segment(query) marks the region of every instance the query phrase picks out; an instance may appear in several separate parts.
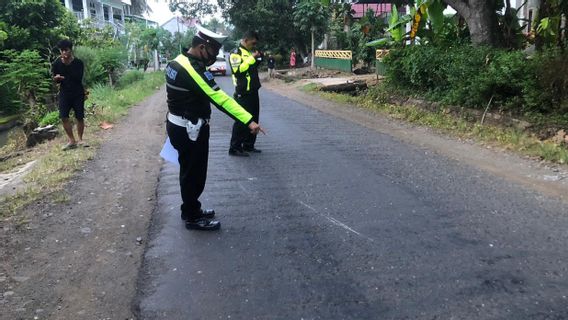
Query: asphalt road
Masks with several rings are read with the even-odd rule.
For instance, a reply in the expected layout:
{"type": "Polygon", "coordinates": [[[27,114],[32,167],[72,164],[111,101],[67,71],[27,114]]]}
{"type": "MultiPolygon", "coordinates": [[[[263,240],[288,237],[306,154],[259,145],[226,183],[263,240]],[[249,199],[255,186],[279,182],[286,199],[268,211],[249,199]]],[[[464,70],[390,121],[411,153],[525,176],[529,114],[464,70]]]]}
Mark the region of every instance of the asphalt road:
{"type": "MultiPolygon", "coordinates": [[[[568,208],[566,204],[425,149],[402,142],[392,137],[329,115],[262,89],[261,100],[261,121],[270,134],[260,137],[257,145],[264,153],[248,158],[234,158],[226,155],[232,120],[218,112],[213,115],[208,185],[202,198],[206,207],[215,208],[223,226],[220,232],[187,231],[181,222],[178,210],[180,201],[176,167],[167,163],[163,168],[158,190],[158,206],[154,219],[140,283],[139,304],[141,319],[510,319],[568,319],[568,208]]],[[[217,80],[232,93],[229,77],[217,80]]]]}

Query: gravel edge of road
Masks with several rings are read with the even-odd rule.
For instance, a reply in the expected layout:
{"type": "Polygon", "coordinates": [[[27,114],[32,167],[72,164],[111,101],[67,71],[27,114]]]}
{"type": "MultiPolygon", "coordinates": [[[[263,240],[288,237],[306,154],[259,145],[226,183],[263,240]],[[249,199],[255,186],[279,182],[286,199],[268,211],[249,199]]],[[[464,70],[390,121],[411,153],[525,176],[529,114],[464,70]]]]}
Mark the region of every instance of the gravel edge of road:
{"type": "Polygon", "coordinates": [[[0,239],[3,243],[0,253],[3,261],[0,265],[0,305],[3,309],[0,319],[127,319],[135,319],[135,301],[139,272],[143,259],[151,219],[156,206],[156,188],[162,161],[158,154],[165,136],[165,92],[164,87],[141,103],[131,108],[126,116],[105,137],[95,156],[64,186],[71,199],[67,202],[58,204],[43,200],[29,206],[23,213],[30,220],[25,226],[3,225],[0,231],[0,239]]]}

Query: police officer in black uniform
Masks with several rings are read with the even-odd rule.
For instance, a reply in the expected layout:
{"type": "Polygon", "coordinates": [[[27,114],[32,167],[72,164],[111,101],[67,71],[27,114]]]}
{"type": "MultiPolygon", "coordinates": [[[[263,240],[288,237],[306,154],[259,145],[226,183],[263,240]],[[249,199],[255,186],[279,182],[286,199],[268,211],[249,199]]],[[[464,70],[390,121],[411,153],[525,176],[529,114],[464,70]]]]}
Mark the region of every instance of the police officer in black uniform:
{"type": "Polygon", "coordinates": [[[204,189],[207,171],[209,140],[209,121],[211,112],[210,103],[214,104],[217,108],[247,128],[254,135],[265,131],[253,120],[253,116],[219,88],[211,73],[207,71],[206,67],[214,63],[225,38],[198,25],[198,32],[193,39],[191,49],[181,54],[167,65],[166,70],[167,100],[169,112],[167,118],[167,133],[174,148],[178,151],[180,168],[180,184],[183,203],[181,207],[181,218],[185,221],[186,229],[215,230],[220,228],[220,222],[214,219],[215,211],[202,209],[199,198],[204,189]]]}
{"type": "MultiPolygon", "coordinates": [[[[233,51],[230,55],[230,60],[235,88],[235,100],[253,115],[253,121],[259,122],[259,96],[258,92],[261,86],[257,68],[263,59],[263,54],[255,49],[259,39],[258,33],[249,30],[241,39],[240,46],[233,51]]],[[[260,153],[261,151],[255,147],[256,135],[251,134],[250,130],[239,121],[235,121],[233,128],[229,151],[229,155],[236,156],[249,156],[249,152],[260,153]]]]}

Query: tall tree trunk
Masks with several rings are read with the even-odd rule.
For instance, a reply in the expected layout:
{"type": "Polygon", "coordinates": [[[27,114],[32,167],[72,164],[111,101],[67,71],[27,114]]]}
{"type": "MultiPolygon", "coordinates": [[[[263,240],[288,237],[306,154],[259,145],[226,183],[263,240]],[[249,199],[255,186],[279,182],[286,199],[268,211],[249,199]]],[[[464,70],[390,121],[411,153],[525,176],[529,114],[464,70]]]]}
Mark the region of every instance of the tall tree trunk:
{"type": "Polygon", "coordinates": [[[465,20],[468,26],[470,32],[472,43],[475,45],[487,45],[496,47],[502,44],[502,36],[499,29],[498,20],[494,2],[486,0],[442,0],[447,4],[454,8],[465,20]]]}
{"type": "MultiPolygon", "coordinates": [[[[551,15],[551,11],[550,4],[547,0],[541,0],[537,12],[536,18],[534,20],[534,27],[532,27],[536,30],[537,29],[541,19],[548,17],[551,15]]],[[[537,50],[542,50],[546,42],[543,35],[537,32],[536,31],[535,42],[535,46],[537,50]]]]}
{"type": "Polygon", "coordinates": [[[313,29],[311,32],[311,69],[314,69],[315,65],[315,32],[313,29]]]}

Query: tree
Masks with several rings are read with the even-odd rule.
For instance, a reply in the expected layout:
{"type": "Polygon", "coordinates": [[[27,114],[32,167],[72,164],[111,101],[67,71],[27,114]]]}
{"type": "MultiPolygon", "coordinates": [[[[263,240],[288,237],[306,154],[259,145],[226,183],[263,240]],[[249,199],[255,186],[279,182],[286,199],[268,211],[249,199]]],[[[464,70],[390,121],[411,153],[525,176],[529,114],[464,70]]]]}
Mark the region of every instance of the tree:
{"type": "Polygon", "coordinates": [[[541,0],[536,20],[538,24],[536,28],[536,35],[535,44],[538,49],[542,49],[547,46],[556,46],[563,49],[566,45],[566,40],[568,27],[565,21],[568,17],[568,0],[541,0]]]}
{"type": "Polygon", "coordinates": [[[329,19],[329,10],[318,0],[304,0],[298,4],[294,11],[294,24],[301,32],[309,32],[311,35],[311,50],[312,56],[311,63],[311,67],[314,68],[315,47],[316,33],[322,38],[328,27],[329,19]]]}
{"type": "Polygon", "coordinates": [[[442,0],[456,10],[465,20],[468,26],[471,37],[471,40],[474,45],[487,45],[489,46],[498,47],[502,45],[502,33],[499,26],[497,11],[500,6],[502,6],[503,1],[475,0],[442,0]]]}
{"type": "Polygon", "coordinates": [[[38,50],[44,57],[49,57],[53,48],[61,38],[70,38],[74,39],[78,36],[80,29],[75,17],[69,12],[64,7],[59,0],[4,0],[0,2],[0,22],[4,23],[3,31],[8,35],[3,44],[4,49],[12,49],[20,51],[26,50],[38,50]]]}
{"type": "Polygon", "coordinates": [[[151,12],[151,10],[148,6],[147,4],[147,0],[132,0],[131,3],[131,11],[132,13],[137,15],[141,15],[146,12],[151,12]]]}
{"type": "Polygon", "coordinates": [[[92,19],[87,19],[82,21],[82,26],[79,37],[76,40],[76,44],[90,47],[95,48],[102,48],[115,46],[119,44],[117,34],[117,30],[111,25],[107,24],[102,28],[96,25],[92,19]]]}
{"type": "Polygon", "coordinates": [[[181,13],[185,17],[198,18],[214,14],[217,9],[217,7],[212,1],[208,0],[167,0],[169,4],[170,10],[173,12],[177,12],[181,13]]]}
{"type": "Polygon", "coordinates": [[[159,48],[160,54],[165,57],[169,60],[172,59],[179,54],[179,50],[178,43],[176,42],[173,34],[167,30],[163,28],[157,28],[157,37],[160,45],[159,48]]]}
{"type": "Polygon", "coordinates": [[[251,30],[258,31],[261,38],[260,44],[261,48],[275,52],[283,52],[294,46],[304,49],[309,41],[309,33],[302,33],[294,27],[293,20],[293,16],[295,0],[266,0],[262,1],[252,0],[218,0],[220,8],[223,9],[224,18],[230,23],[235,26],[234,33],[236,34],[235,38],[239,38],[245,32],[251,30]]]}

